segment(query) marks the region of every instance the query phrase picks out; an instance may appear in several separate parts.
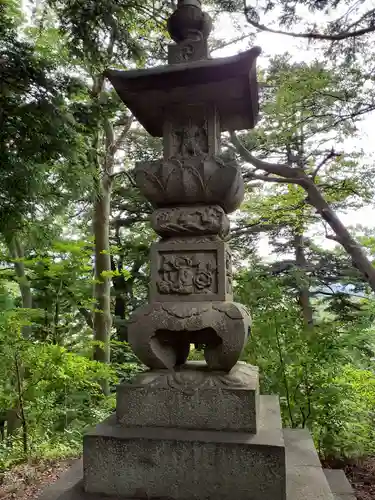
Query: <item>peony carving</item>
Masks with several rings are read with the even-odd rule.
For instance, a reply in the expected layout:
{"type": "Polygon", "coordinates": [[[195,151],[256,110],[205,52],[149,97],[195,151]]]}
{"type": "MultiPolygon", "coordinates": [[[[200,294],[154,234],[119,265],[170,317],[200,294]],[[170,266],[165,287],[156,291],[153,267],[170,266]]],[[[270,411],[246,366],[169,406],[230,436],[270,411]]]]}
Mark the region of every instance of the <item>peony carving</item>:
{"type": "Polygon", "coordinates": [[[159,269],[159,274],[160,278],[157,282],[157,287],[160,294],[169,294],[173,293],[186,295],[200,293],[204,294],[209,293],[214,293],[212,288],[215,282],[213,273],[216,271],[216,264],[213,257],[207,263],[201,260],[198,255],[167,254],[161,256],[161,265],[159,269]]]}
{"type": "Polygon", "coordinates": [[[181,301],[186,300],[190,302],[211,300],[215,301],[232,300],[232,294],[227,292],[227,287],[225,253],[229,247],[225,242],[219,239],[206,241],[197,241],[204,237],[194,236],[191,241],[172,238],[152,245],[151,250],[151,268],[150,301],[166,302],[181,301]]]}
{"type": "Polygon", "coordinates": [[[226,213],[230,213],[239,207],[243,199],[244,193],[244,184],[239,168],[234,165],[226,165],[218,158],[201,155],[184,158],[171,158],[167,161],[160,160],[137,164],[135,171],[137,185],[144,196],[156,207],[166,207],[173,205],[210,204],[221,206],[226,213]]]}

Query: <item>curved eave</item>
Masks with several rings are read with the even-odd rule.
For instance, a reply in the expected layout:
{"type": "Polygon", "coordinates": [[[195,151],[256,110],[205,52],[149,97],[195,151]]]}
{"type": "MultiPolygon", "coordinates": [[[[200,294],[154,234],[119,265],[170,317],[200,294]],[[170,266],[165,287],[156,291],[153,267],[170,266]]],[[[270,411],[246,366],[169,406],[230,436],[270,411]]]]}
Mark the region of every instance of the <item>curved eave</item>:
{"type": "Polygon", "coordinates": [[[262,51],[258,46],[246,51],[232,57],[205,60],[188,63],[177,64],[142,70],[132,70],[128,71],[110,70],[106,71],[105,75],[110,81],[121,99],[150,134],[154,136],[162,136],[163,109],[167,106],[179,103],[185,103],[189,105],[209,103],[216,105],[222,116],[222,129],[237,128],[231,125],[236,123],[242,128],[254,128],[258,114],[258,87],[256,77],[256,59],[262,51]]]}

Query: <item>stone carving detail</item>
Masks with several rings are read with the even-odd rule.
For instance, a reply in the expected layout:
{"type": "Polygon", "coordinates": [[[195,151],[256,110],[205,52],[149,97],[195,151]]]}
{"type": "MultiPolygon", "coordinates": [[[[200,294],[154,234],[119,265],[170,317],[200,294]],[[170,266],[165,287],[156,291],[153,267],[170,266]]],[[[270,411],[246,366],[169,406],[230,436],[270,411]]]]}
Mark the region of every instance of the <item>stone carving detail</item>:
{"type": "Polygon", "coordinates": [[[169,245],[170,244],[187,244],[210,243],[218,241],[223,241],[216,235],[212,235],[210,236],[188,236],[174,237],[161,241],[167,241],[169,245]]]}
{"type": "Polygon", "coordinates": [[[201,10],[200,2],[190,0],[189,4],[182,5],[172,13],[168,20],[168,30],[173,40],[178,44],[184,43],[184,41],[197,40],[207,40],[209,34],[212,28],[212,21],[209,15],[201,10]]]}
{"type": "Polygon", "coordinates": [[[201,362],[188,362],[181,371],[149,371],[141,374],[135,377],[132,382],[132,386],[163,389],[171,389],[189,396],[193,396],[198,390],[214,388],[225,389],[234,389],[249,388],[249,380],[252,380],[258,376],[258,367],[244,363],[238,362],[229,373],[220,371],[209,371],[203,367],[201,362]]]}
{"type": "Polygon", "coordinates": [[[209,55],[207,40],[199,38],[196,39],[190,38],[180,43],[175,45],[169,45],[168,50],[168,61],[170,64],[183,63],[205,59],[207,59],[209,55]]]}
{"type": "Polygon", "coordinates": [[[205,294],[217,292],[217,285],[216,270],[217,266],[215,253],[178,253],[174,254],[168,253],[160,254],[159,278],[157,282],[157,287],[160,294],[169,294],[173,293],[186,295],[191,294],[205,294]]]}
{"type": "MultiPolygon", "coordinates": [[[[150,303],[136,310],[130,320],[128,330],[129,343],[140,360],[153,369],[172,369],[186,362],[191,344],[204,345],[204,354],[209,370],[229,371],[237,362],[247,338],[251,318],[244,307],[232,302],[232,262],[230,250],[224,239],[229,234],[229,221],[227,214],[237,209],[244,199],[244,182],[238,165],[234,162],[225,162],[220,156],[220,139],[222,130],[231,130],[225,120],[227,113],[236,129],[249,114],[238,109],[237,91],[233,91],[233,84],[229,83],[233,109],[226,109],[217,95],[221,88],[222,75],[218,70],[216,79],[211,77],[211,64],[191,63],[209,57],[207,38],[212,26],[210,17],[201,10],[200,0],[178,0],[178,7],[168,20],[168,30],[175,43],[169,46],[168,59],[171,64],[181,63],[180,72],[174,69],[171,87],[175,93],[170,97],[156,85],[152,95],[159,96],[162,104],[161,123],[152,129],[163,135],[163,160],[137,163],[135,170],[136,183],[142,194],[156,209],[151,218],[152,227],[163,238],[151,247],[150,303]],[[211,81],[216,93],[214,101],[208,87],[211,81]],[[189,76],[188,81],[184,79],[185,70],[189,76]],[[190,73],[187,62],[191,62],[190,73]]],[[[167,383],[179,387],[186,382],[176,374],[167,377],[167,383]]],[[[242,81],[239,88],[241,100],[252,105],[253,97],[246,92],[246,100],[242,95],[244,85],[242,81]]],[[[249,72],[237,69],[239,75],[245,74],[246,85],[249,84],[249,72]]],[[[204,384],[210,383],[211,377],[204,377],[204,384]]],[[[150,124],[157,118],[150,115],[150,124]]],[[[229,74],[228,83],[234,79],[229,74]]],[[[228,380],[224,375],[223,384],[228,380]]]]}
{"type": "Polygon", "coordinates": [[[231,252],[228,247],[225,252],[226,266],[226,279],[227,277],[226,286],[226,291],[228,294],[232,294],[232,287],[233,289],[232,283],[233,279],[232,264],[232,257],[231,252]]]}
{"type": "Polygon", "coordinates": [[[188,157],[204,155],[208,153],[208,144],[207,123],[205,123],[198,125],[191,124],[182,126],[173,130],[173,144],[174,144],[172,157],[181,158],[188,158],[188,157]]]}
{"type": "Polygon", "coordinates": [[[162,302],[185,301],[196,302],[211,300],[218,301],[231,300],[232,296],[226,290],[225,252],[228,244],[219,239],[212,241],[198,241],[208,237],[191,237],[193,241],[189,242],[180,238],[171,238],[152,245],[151,254],[151,269],[150,300],[162,302]]]}
{"type": "Polygon", "coordinates": [[[219,206],[205,205],[207,206],[181,207],[160,209],[155,211],[151,217],[151,223],[154,230],[158,233],[163,236],[179,235],[183,234],[190,235],[198,235],[202,234],[211,235],[218,234],[223,237],[227,235],[229,231],[229,220],[222,208],[219,206]]]}
{"type": "Polygon", "coordinates": [[[137,185],[144,196],[157,207],[166,207],[172,205],[209,204],[221,206],[225,212],[230,213],[240,206],[244,195],[244,185],[240,170],[236,165],[226,165],[218,158],[199,156],[192,156],[187,158],[171,158],[167,161],[160,160],[146,163],[141,163],[136,166],[135,173],[137,185]]]}
{"type": "Polygon", "coordinates": [[[189,353],[190,343],[197,343],[205,345],[204,354],[209,370],[217,370],[230,371],[238,360],[247,338],[250,324],[250,316],[244,306],[230,302],[177,302],[167,303],[155,302],[141,307],[135,313],[130,320],[128,329],[129,341],[135,353],[143,363],[154,369],[172,369],[177,366],[185,363],[189,353]]]}

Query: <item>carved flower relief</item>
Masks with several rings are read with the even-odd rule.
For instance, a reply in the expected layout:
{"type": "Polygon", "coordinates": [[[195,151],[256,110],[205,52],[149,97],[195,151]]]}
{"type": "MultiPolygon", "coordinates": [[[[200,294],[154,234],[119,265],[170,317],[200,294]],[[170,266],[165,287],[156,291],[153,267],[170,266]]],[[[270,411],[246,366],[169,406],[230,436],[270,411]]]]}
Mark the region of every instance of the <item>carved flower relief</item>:
{"type": "Polygon", "coordinates": [[[157,283],[159,293],[164,294],[174,293],[181,294],[204,293],[208,293],[212,292],[211,288],[213,281],[213,273],[216,269],[212,262],[198,262],[197,256],[190,257],[182,255],[163,255],[161,258],[161,265],[159,269],[160,278],[157,283]]]}
{"type": "Polygon", "coordinates": [[[194,278],[194,283],[196,287],[200,290],[202,290],[211,286],[212,282],[212,273],[205,271],[198,271],[194,278]]]}

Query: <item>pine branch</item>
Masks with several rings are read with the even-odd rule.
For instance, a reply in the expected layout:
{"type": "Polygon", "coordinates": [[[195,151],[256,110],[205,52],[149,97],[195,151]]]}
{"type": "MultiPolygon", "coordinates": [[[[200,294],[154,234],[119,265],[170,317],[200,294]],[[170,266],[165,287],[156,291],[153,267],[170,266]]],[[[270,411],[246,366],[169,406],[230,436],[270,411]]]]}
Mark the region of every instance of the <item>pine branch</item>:
{"type": "Polygon", "coordinates": [[[278,163],[269,163],[254,157],[251,153],[242,143],[238,138],[235,132],[231,132],[230,135],[232,143],[245,161],[253,165],[256,170],[263,170],[268,174],[272,174],[279,177],[270,177],[267,175],[262,175],[247,173],[254,179],[263,180],[269,182],[284,182],[298,184],[302,185],[302,184],[306,179],[306,174],[299,168],[293,168],[286,164],[278,163]]]}
{"type": "MultiPolygon", "coordinates": [[[[365,16],[353,23],[348,27],[348,31],[334,34],[326,34],[315,32],[308,32],[304,33],[298,32],[287,32],[282,30],[270,28],[254,19],[254,9],[250,7],[246,6],[246,0],[244,0],[244,12],[247,22],[256,29],[270,33],[283,35],[296,38],[331,41],[341,41],[350,38],[362,36],[375,31],[375,23],[370,22],[369,26],[356,30],[350,31],[351,28],[359,24],[363,20],[365,16]]],[[[370,13],[366,13],[367,16],[370,13]]]]}

